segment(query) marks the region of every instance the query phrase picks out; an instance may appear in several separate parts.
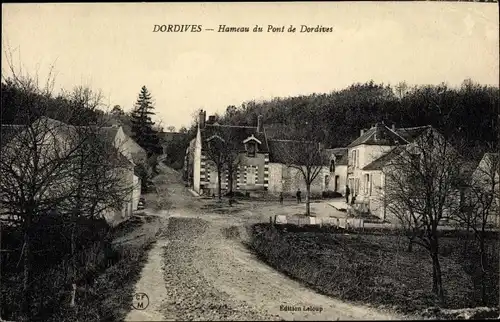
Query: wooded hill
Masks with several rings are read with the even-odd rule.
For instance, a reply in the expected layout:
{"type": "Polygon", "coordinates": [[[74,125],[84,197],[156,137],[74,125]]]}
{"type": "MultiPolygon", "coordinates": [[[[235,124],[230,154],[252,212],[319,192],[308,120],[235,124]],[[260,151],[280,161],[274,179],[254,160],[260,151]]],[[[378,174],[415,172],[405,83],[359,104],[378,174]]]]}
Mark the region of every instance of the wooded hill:
{"type": "Polygon", "coordinates": [[[371,82],[354,84],[345,89],[326,94],[315,94],[283,98],[276,98],[266,101],[251,101],[243,103],[240,107],[228,106],[224,115],[215,115],[218,122],[224,124],[255,125],[258,114],[263,115],[265,127],[271,136],[279,136],[283,129],[287,129],[287,125],[298,125],[313,122],[315,130],[314,136],[328,147],[342,147],[347,145],[359,135],[361,129],[369,128],[377,122],[385,122],[387,126],[406,127],[431,125],[455,142],[461,141],[461,148],[475,151],[467,155],[481,157],[483,152],[497,150],[498,132],[498,120],[499,88],[477,84],[469,80],[465,80],[460,87],[452,88],[445,84],[418,86],[409,86],[404,83],[392,86],[371,82]]]}

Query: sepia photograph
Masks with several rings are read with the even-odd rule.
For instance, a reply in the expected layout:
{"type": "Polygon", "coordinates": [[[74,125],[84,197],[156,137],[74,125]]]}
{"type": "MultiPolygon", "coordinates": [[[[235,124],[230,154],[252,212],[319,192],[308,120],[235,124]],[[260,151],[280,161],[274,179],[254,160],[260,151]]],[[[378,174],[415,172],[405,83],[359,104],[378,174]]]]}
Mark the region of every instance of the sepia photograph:
{"type": "Polygon", "coordinates": [[[0,130],[0,322],[43,321],[254,321],[495,320],[500,318],[500,144],[499,1],[430,1],[421,1],[22,3],[2,3],[2,34],[0,130]]]}

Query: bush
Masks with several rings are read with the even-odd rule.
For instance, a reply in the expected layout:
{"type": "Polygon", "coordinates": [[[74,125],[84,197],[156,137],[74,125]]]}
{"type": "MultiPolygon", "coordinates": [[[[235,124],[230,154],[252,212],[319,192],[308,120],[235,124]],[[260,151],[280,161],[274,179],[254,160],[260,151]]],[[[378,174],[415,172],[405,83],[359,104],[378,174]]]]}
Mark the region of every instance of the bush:
{"type": "Polygon", "coordinates": [[[338,198],[342,197],[342,194],[338,192],[327,190],[329,191],[323,191],[322,193],[322,197],[325,198],[338,198]]]}

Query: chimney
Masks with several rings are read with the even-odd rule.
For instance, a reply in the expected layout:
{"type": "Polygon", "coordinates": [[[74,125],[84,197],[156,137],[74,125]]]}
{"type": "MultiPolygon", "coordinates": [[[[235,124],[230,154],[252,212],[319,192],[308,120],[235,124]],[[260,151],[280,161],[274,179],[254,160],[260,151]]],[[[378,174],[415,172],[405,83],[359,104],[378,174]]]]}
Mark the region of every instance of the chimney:
{"type": "Polygon", "coordinates": [[[257,133],[259,133],[263,132],[263,117],[262,115],[258,115],[257,122],[257,133]]]}
{"type": "Polygon", "coordinates": [[[361,129],[360,131],[360,135],[361,137],[364,133],[365,129],[361,129]]]}
{"type": "Polygon", "coordinates": [[[214,124],[215,122],[215,115],[210,115],[208,119],[208,122],[206,123],[210,124],[214,124]]]}
{"type": "Polygon", "coordinates": [[[206,113],[204,110],[201,110],[199,114],[199,125],[200,129],[203,129],[205,127],[206,113]]]}

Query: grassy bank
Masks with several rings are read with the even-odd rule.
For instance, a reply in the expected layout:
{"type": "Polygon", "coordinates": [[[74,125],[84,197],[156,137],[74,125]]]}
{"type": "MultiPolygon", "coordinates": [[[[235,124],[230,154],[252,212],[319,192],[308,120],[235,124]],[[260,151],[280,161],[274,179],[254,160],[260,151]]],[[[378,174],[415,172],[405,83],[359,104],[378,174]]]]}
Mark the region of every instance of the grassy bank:
{"type": "MultiPolygon", "coordinates": [[[[429,254],[415,246],[413,252],[407,252],[407,242],[403,237],[395,235],[373,234],[346,234],[326,228],[281,226],[274,227],[269,224],[256,224],[250,229],[251,241],[250,246],[261,259],[278,270],[294,278],[327,295],[359,303],[390,307],[402,313],[417,313],[426,308],[438,305],[437,300],[432,293],[432,266],[429,254]]],[[[448,308],[459,308],[481,306],[478,278],[474,263],[476,256],[470,249],[466,256],[462,252],[463,248],[459,238],[442,237],[441,242],[441,262],[443,274],[443,281],[446,292],[446,302],[441,306],[448,308]]],[[[498,302],[498,273],[496,240],[488,240],[492,265],[487,278],[489,306],[496,306],[498,302]]]]}
{"type": "Polygon", "coordinates": [[[147,226],[155,223],[139,220],[135,217],[131,221],[125,222],[114,230],[114,239],[121,238],[126,242],[114,244],[113,247],[118,254],[117,262],[98,274],[94,274],[85,284],[79,285],[77,296],[78,301],[76,311],[64,310],[52,317],[51,321],[120,321],[125,318],[131,307],[135,284],[139,280],[141,271],[147,260],[148,251],[153,247],[155,240],[155,235],[138,233],[140,231],[147,230],[147,226]]]}
{"type": "MultiPolygon", "coordinates": [[[[64,259],[51,265],[38,272],[32,287],[34,299],[32,308],[33,319],[48,321],[113,321],[122,320],[130,309],[135,284],[139,277],[143,266],[147,258],[147,251],[153,246],[155,239],[154,230],[149,228],[155,224],[151,218],[135,216],[108,231],[105,239],[88,245],[77,254],[77,276],[78,276],[75,307],[69,308],[71,284],[71,264],[70,259],[64,259]]],[[[2,278],[2,318],[9,320],[15,320],[19,319],[22,271],[10,273],[4,271],[2,278]]]]}

